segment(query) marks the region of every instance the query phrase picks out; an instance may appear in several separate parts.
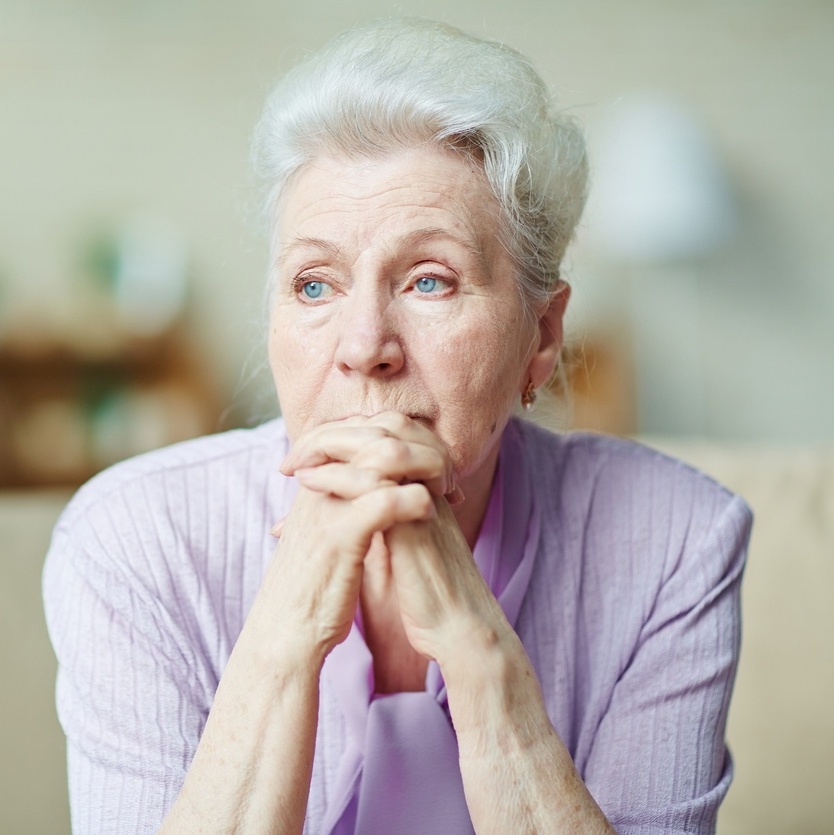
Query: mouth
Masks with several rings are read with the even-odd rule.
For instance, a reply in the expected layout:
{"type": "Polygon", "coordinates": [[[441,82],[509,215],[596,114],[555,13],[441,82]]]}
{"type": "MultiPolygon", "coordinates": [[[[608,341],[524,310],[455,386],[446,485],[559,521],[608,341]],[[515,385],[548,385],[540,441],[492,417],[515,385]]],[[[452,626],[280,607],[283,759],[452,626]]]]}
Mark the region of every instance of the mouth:
{"type": "Polygon", "coordinates": [[[406,416],[408,417],[416,422],[420,423],[424,425],[429,426],[433,424],[433,419],[429,417],[424,415],[414,414],[410,414],[406,416]]]}

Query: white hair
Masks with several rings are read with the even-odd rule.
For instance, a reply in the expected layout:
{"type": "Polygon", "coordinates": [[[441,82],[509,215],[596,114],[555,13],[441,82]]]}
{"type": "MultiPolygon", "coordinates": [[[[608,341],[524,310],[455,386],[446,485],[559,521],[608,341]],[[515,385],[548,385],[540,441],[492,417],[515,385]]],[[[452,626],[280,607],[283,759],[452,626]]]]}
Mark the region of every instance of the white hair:
{"type": "Polygon", "coordinates": [[[267,188],[266,207],[274,224],[282,193],[293,174],[319,156],[371,157],[432,141],[478,161],[502,210],[504,244],[516,264],[523,298],[534,305],[547,298],[560,281],[560,263],[583,209],[587,185],[587,161],[583,134],[572,119],[554,110],[545,84],[527,60],[516,51],[498,43],[477,39],[438,22],[393,18],[348,31],[285,75],[268,99],[254,136],[253,153],[254,166],[267,188]]]}

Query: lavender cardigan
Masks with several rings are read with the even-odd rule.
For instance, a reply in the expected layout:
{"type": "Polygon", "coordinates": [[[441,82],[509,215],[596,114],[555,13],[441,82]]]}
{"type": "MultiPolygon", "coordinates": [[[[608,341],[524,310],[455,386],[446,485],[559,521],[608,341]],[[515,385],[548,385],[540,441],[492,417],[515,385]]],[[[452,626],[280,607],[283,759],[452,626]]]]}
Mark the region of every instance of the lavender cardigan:
{"type": "MultiPolygon", "coordinates": [[[[638,445],[600,436],[554,434],[514,420],[507,431],[517,433],[542,516],[533,572],[515,625],[540,679],[549,715],[595,799],[620,833],[709,833],[731,779],[731,762],[724,743],[724,730],[739,648],[739,588],[751,518],[745,502],[687,466],[638,445]]],[[[59,663],[58,712],[67,736],[73,829],[77,833],[148,833],[155,832],[185,778],[221,675],[275,547],[269,528],[288,511],[295,483],[277,472],[288,445],[280,420],[263,426],[195,440],[125,462],[102,474],[79,491],[57,524],[44,575],[47,620],[59,663]]],[[[305,832],[320,834],[345,744],[345,723],[336,696],[323,678],[319,730],[305,832]]]]}

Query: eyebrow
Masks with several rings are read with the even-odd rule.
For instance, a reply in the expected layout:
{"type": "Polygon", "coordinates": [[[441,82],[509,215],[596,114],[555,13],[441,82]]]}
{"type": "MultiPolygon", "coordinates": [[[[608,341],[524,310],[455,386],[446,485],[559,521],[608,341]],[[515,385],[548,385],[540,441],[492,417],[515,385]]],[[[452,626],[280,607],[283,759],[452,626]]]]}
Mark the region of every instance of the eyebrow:
{"type": "MultiPolygon", "coordinates": [[[[396,240],[399,246],[417,246],[437,240],[447,240],[461,247],[473,257],[484,270],[487,266],[487,261],[483,249],[471,241],[465,239],[451,231],[440,227],[429,227],[415,230],[396,240]]],[[[319,238],[302,236],[293,239],[281,248],[280,254],[275,261],[275,266],[281,266],[294,251],[300,249],[315,249],[326,253],[338,261],[342,256],[342,248],[335,242],[319,238]]]]}
{"type": "Polygon", "coordinates": [[[448,240],[460,246],[479,262],[480,266],[486,266],[486,259],[483,249],[473,242],[465,239],[447,229],[436,227],[430,227],[411,232],[402,239],[402,243],[409,245],[418,245],[440,239],[448,240]]]}
{"type": "Polygon", "coordinates": [[[285,245],[280,247],[280,253],[275,260],[275,267],[281,266],[287,259],[292,252],[298,249],[314,249],[325,252],[337,259],[341,257],[342,250],[336,243],[328,241],[324,239],[302,236],[293,239],[285,245]]]}

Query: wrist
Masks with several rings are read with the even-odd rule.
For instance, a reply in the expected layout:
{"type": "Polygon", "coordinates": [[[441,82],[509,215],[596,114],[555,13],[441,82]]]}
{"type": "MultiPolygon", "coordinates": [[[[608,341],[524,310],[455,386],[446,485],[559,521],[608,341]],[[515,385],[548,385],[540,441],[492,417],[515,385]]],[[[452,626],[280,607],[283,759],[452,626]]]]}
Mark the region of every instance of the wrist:
{"type": "Polygon", "coordinates": [[[297,627],[287,621],[285,611],[282,615],[260,594],[255,600],[236,643],[231,660],[236,656],[263,681],[273,680],[279,687],[293,682],[316,681],[316,687],[329,648],[314,639],[314,630],[297,627]]]}
{"type": "Polygon", "coordinates": [[[538,743],[553,730],[544,707],[539,682],[523,646],[508,624],[506,631],[483,630],[463,642],[440,664],[446,686],[450,711],[457,736],[461,757],[495,756],[496,750],[509,755],[538,743]]]}
{"type": "Polygon", "coordinates": [[[238,669],[237,675],[247,682],[251,690],[272,694],[270,698],[299,696],[305,698],[318,691],[323,663],[321,654],[312,648],[280,639],[273,635],[260,634],[247,622],[235,646],[226,669],[238,669]]]}

